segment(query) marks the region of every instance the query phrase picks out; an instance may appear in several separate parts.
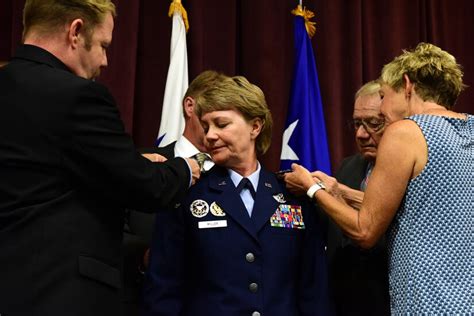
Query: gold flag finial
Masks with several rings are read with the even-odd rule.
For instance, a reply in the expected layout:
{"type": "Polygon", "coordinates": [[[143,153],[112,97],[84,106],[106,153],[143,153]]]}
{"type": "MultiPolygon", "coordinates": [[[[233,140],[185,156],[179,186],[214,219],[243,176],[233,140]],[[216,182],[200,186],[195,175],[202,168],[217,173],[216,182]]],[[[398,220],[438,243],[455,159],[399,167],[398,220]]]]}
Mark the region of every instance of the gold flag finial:
{"type": "Polygon", "coordinates": [[[173,0],[171,4],[170,5],[168,15],[171,18],[176,11],[180,12],[183,19],[183,21],[185,25],[186,32],[188,32],[189,28],[189,24],[186,10],[184,8],[181,2],[181,0],[173,0]]]}
{"type": "Polygon", "coordinates": [[[302,5],[298,5],[295,9],[291,11],[292,14],[296,16],[301,16],[304,18],[305,22],[305,27],[311,39],[314,35],[316,31],[316,22],[309,21],[315,16],[313,12],[302,7],[302,5]]]}

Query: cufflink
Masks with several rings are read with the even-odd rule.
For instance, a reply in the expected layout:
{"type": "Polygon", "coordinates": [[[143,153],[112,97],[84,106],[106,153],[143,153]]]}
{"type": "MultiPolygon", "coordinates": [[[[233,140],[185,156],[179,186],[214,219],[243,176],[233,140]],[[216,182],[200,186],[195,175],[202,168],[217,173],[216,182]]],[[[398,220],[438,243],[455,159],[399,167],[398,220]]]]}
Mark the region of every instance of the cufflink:
{"type": "Polygon", "coordinates": [[[326,190],[326,188],[323,182],[322,181],[318,181],[320,182],[314,184],[308,189],[306,193],[309,198],[312,199],[313,199],[316,192],[322,189],[322,190],[326,190]]]}

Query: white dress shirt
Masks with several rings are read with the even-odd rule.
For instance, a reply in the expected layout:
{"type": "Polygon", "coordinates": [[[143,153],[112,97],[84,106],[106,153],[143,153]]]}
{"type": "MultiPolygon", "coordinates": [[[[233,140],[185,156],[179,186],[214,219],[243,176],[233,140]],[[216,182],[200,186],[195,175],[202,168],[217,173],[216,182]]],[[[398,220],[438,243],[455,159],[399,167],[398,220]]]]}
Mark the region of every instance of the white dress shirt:
{"type": "MultiPolygon", "coordinates": [[[[181,136],[176,142],[174,149],[174,153],[175,157],[189,158],[194,156],[198,153],[200,152],[185,136],[181,136]]],[[[207,154],[209,158],[204,163],[204,170],[207,171],[211,169],[214,165],[214,162],[212,162],[211,157],[207,154]]]]}

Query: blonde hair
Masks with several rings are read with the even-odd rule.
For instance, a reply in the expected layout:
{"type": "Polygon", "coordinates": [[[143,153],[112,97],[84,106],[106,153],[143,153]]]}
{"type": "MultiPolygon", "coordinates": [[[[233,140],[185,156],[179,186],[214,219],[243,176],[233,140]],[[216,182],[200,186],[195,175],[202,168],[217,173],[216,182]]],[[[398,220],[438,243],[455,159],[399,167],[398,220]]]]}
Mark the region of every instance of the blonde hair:
{"type": "Polygon", "coordinates": [[[370,81],[363,85],[356,93],[354,99],[357,99],[358,97],[370,95],[378,94],[380,90],[381,86],[380,82],[377,80],[372,80],[374,81],[370,81]]]}
{"type": "Polygon", "coordinates": [[[242,114],[246,121],[249,122],[253,119],[260,118],[262,122],[262,129],[256,140],[256,149],[258,154],[264,154],[268,149],[271,143],[272,123],[273,125],[271,114],[266,102],[264,94],[259,87],[249,82],[245,77],[241,76],[229,77],[225,76],[222,80],[216,82],[210,87],[196,98],[196,102],[195,111],[199,117],[206,113],[216,111],[235,110],[242,114]]]}
{"type": "Polygon", "coordinates": [[[462,82],[463,73],[460,65],[456,63],[455,57],[433,44],[421,42],[413,51],[403,50],[402,54],[383,67],[381,75],[381,80],[398,92],[404,85],[404,75],[407,75],[410,80],[414,85],[416,93],[425,101],[432,101],[449,109],[454,106],[458,97],[462,90],[466,87],[462,82]]]}
{"type": "Polygon", "coordinates": [[[70,23],[75,19],[79,18],[84,21],[83,29],[86,41],[86,48],[90,49],[93,31],[96,26],[104,21],[106,15],[109,13],[114,17],[116,16],[115,6],[111,0],[26,0],[23,12],[23,38],[33,29],[41,34],[55,33],[62,28],[65,24],[70,23]]]}
{"type": "MultiPolygon", "coordinates": [[[[187,96],[195,100],[201,94],[207,89],[212,86],[217,82],[227,77],[224,75],[213,70],[206,70],[201,73],[192,81],[188,87],[186,92],[183,98],[183,103],[187,96]]],[[[186,116],[185,111],[183,111],[183,115],[186,116]]]]}

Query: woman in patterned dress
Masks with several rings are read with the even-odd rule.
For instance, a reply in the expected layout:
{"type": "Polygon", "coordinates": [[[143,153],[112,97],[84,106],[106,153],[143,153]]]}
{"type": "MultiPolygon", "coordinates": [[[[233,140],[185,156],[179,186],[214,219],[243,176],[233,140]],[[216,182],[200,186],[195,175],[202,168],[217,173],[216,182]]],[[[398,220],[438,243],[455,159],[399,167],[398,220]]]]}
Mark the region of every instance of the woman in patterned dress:
{"type": "Polygon", "coordinates": [[[385,231],[389,229],[389,276],[392,314],[470,314],[474,312],[472,298],[472,252],[474,144],[474,115],[453,112],[452,108],[464,87],[461,69],[452,55],[431,44],[421,43],[412,51],[406,51],[384,67],[381,74],[381,96],[383,100],[381,108],[388,126],[379,145],[376,164],[370,178],[360,210],[355,210],[346,204],[335,180],[318,171],[312,173],[297,164],[292,167],[294,171],[285,177],[288,187],[295,192],[307,191],[341,228],[362,247],[370,249],[385,231]],[[321,190],[321,182],[326,183],[328,190],[321,190]]]}

